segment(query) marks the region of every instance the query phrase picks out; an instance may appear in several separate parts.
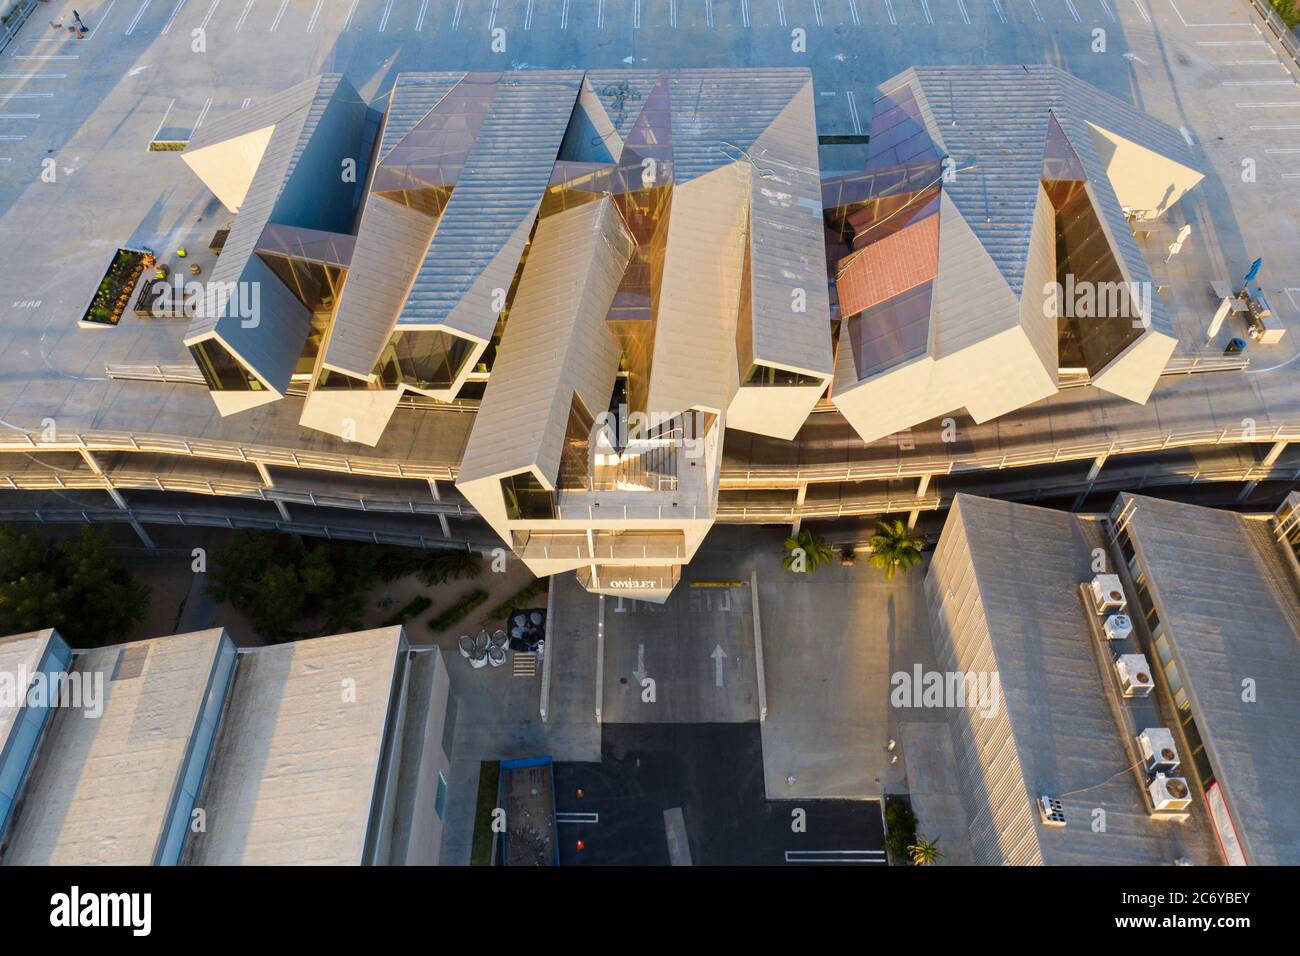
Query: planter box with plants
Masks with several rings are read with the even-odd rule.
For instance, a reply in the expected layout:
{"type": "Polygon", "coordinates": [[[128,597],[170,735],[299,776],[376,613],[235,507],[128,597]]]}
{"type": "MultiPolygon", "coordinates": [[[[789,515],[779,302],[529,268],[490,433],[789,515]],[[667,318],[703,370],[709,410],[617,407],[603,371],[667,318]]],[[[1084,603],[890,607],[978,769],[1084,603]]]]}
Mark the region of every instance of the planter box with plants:
{"type": "Polygon", "coordinates": [[[114,254],[91,300],[79,321],[79,326],[85,328],[111,328],[118,324],[144,269],[153,265],[153,254],[147,250],[141,249],[119,248],[114,254]]]}
{"type": "Polygon", "coordinates": [[[434,632],[441,632],[459,621],[488,599],[488,593],[480,589],[476,589],[467,593],[444,611],[432,617],[428,622],[429,629],[434,632]]]}
{"type": "Polygon", "coordinates": [[[417,595],[409,601],[396,613],[383,621],[382,626],[387,627],[407,624],[432,606],[432,601],[427,595],[417,595]]]}
{"type": "Polygon", "coordinates": [[[547,590],[549,582],[548,578],[543,577],[535,580],[526,586],[506,601],[493,608],[488,614],[488,620],[505,621],[513,611],[521,609],[530,603],[533,598],[547,590]]]}

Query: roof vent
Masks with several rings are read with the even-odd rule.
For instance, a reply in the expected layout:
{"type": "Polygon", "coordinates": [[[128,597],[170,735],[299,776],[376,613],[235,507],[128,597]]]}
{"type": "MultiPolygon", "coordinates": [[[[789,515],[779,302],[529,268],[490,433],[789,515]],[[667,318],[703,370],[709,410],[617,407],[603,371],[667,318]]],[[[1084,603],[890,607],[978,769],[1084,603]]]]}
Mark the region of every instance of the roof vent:
{"type": "Polygon", "coordinates": [[[1184,778],[1157,774],[1148,786],[1148,793],[1155,811],[1168,811],[1185,809],[1191,802],[1190,790],[1184,778]]]}
{"type": "Polygon", "coordinates": [[[1171,730],[1165,728],[1146,728],[1137,736],[1137,744],[1144,761],[1144,766],[1148,772],[1172,773],[1178,769],[1180,761],[1171,730]]]}
{"type": "Polygon", "coordinates": [[[1093,603],[1095,612],[1101,614],[1111,610],[1116,611],[1122,611],[1126,605],[1126,600],[1119,576],[1114,574],[1099,574],[1094,576],[1089,585],[1089,590],[1093,603]]]}
{"type": "Polygon", "coordinates": [[[1127,614],[1112,614],[1106,618],[1103,629],[1105,638],[1111,641],[1128,639],[1132,633],[1132,620],[1127,614]]]}
{"type": "Polygon", "coordinates": [[[1125,698],[1148,696],[1154,687],[1150,669],[1144,654],[1120,654],[1115,658],[1115,670],[1120,683],[1122,693],[1125,698]]]}
{"type": "Polygon", "coordinates": [[[111,679],[114,681],[132,679],[141,676],[150,651],[150,644],[137,644],[124,647],[120,653],[111,679]]]}
{"type": "Polygon", "coordinates": [[[1061,801],[1048,795],[1040,795],[1037,804],[1041,822],[1046,826],[1055,827],[1066,827],[1066,819],[1061,801]]]}

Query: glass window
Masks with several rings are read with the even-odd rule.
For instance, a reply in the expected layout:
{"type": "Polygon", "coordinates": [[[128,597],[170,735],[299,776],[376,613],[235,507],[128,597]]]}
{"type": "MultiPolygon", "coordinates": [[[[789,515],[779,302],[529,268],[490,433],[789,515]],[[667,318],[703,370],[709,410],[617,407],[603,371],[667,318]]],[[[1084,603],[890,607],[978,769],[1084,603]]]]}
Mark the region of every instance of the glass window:
{"type": "Polygon", "coordinates": [[[813,386],[821,384],[822,380],[817,377],[770,366],[755,362],[750,368],[743,382],[747,386],[813,386]]]}
{"type": "Polygon", "coordinates": [[[395,333],[380,358],[379,371],[386,386],[402,383],[423,389],[445,389],[451,387],[473,351],[475,342],[438,329],[395,333]]]}
{"type": "Polygon", "coordinates": [[[512,520],[535,519],[552,519],[556,517],[553,492],[543,486],[532,472],[523,472],[500,479],[507,512],[507,517],[512,520]]]}
{"type": "Polygon", "coordinates": [[[263,384],[246,369],[216,339],[208,339],[188,347],[200,370],[210,391],[263,391],[263,384]]]}

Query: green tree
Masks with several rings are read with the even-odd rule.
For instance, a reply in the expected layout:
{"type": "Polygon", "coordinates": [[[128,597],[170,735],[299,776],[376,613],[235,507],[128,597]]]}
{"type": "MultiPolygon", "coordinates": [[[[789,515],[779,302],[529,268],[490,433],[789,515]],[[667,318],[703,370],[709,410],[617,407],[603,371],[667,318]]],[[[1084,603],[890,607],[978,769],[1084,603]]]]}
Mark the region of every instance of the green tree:
{"type": "Polygon", "coordinates": [[[0,635],[54,628],[74,646],[97,646],[124,641],[133,625],[142,621],[149,604],[149,589],[135,579],[121,564],[106,553],[107,536],[100,530],[84,527],[76,538],[45,538],[6,526],[0,528],[0,635]]]}
{"type": "Polygon", "coordinates": [[[885,520],[878,523],[877,533],[870,538],[869,545],[872,552],[869,559],[870,564],[885,571],[887,579],[892,579],[898,569],[906,570],[920,563],[922,559],[922,552],[927,542],[922,538],[913,536],[902,520],[885,520]]]}
{"type": "Polygon", "coordinates": [[[787,538],[784,543],[785,553],[781,562],[787,570],[798,573],[803,572],[816,572],[821,566],[832,563],[833,551],[820,536],[805,528],[795,537],[787,538]]]}
{"type": "Polygon", "coordinates": [[[385,582],[409,575],[417,575],[426,586],[434,586],[450,580],[476,577],[482,572],[482,557],[476,552],[463,549],[423,549],[393,548],[385,551],[379,558],[379,570],[385,582]]]}
{"type": "Polygon", "coordinates": [[[937,846],[937,841],[927,840],[923,837],[918,836],[915,844],[908,845],[907,851],[913,863],[919,866],[934,865],[942,855],[937,846]]]}
{"type": "Polygon", "coordinates": [[[267,640],[278,641],[320,633],[334,633],[358,628],[365,608],[365,597],[378,578],[378,555],[371,545],[314,541],[308,545],[300,537],[253,530],[236,532],[212,557],[208,593],[214,600],[230,603],[248,617],[259,634],[267,640]]]}

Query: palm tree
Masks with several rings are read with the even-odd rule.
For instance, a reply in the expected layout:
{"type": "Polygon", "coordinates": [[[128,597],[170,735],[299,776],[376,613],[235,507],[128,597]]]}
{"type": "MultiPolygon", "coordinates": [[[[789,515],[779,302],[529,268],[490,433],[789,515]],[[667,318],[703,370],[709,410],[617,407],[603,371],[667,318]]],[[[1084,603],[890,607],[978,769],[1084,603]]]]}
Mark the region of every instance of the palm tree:
{"type": "Polygon", "coordinates": [[[885,570],[887,579],[892,579],[896,571],[901,569],[905,570],[920,563],[922,559],[922,552],[926,544],[923,538],[913,536],[902,520],[886,521],[879,522],[877,532],[870,540],[871,555],[869,561],[872,566],[885,570]]]}
{"type": "Polygon", "coordinates": [[[919,866],[934,865],[942,855],[937,846],[937,840],[932,841],[927,840],[923,837],[917,836],[917,843],[908,846],[907,850],[914,864],[919,866]]]}
{"type": "Polygon", "coordinates": [[[784,543],[785,554],[782,560],[783,567],[793,572],[815,572],[823,565],[831,563],[833,559],[833,551],[820,536],[807,529],[802,529],[796,537],[787,538],[784,543]]]}

